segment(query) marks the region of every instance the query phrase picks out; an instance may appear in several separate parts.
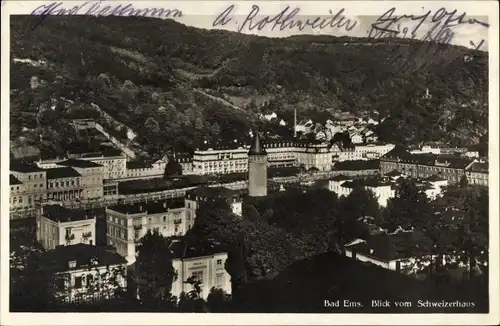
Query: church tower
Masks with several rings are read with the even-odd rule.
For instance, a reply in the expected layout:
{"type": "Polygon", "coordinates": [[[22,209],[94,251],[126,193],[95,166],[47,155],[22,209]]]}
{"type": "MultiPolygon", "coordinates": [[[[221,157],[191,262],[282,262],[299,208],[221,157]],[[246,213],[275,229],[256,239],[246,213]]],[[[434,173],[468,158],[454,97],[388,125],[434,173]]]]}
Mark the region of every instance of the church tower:
{"type": "Polygon", "coordinates": [[[248,153],[248,169],[249,173],[248,178],[248,186],[249,196],[254,197],[262,197],[267,195],[267,153],[260,142],[260,138],[258,132],[256,132],[253,140],[252,144],[248,153]]]}

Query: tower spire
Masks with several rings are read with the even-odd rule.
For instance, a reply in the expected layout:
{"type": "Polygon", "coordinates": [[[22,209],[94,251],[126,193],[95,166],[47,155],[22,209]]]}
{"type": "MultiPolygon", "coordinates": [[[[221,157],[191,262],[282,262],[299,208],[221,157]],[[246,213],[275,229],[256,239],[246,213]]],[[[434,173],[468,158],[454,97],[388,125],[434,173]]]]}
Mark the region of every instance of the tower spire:
{"type": "Polygon", "coordinates": [[[261,143],[259,133],[260,132],[256,131],[251,145],[250,149],[248,153],[250,155],[265,155],[267,154],[264,148],[261,143]]]}

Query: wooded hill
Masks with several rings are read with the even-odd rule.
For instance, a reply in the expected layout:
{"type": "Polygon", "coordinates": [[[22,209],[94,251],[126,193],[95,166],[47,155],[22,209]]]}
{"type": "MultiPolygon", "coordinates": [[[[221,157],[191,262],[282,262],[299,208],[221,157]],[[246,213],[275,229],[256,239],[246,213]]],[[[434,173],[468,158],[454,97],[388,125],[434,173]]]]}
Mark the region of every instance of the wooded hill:
{"type": "Polygon", "coordinates": [[[462,146],[474,144],[487,139],[488,113],[488,54],[462,47],[395,40],[318,36],[298,36],[274,39],[221,31],[192,28],[173,21],[144,18],[97,17],[48,17],[36,28],[38,17],[11,16],[11,141],[22,137],[22,144],[62,152],[78,137],[70,134],[62,121],[66,118],[95,115],[89,104],[94,104],[138,133],[137,144],[151,154],[171,149],[188,150],[195,148],[206,138],[228,140],[243,137],[258,120],[255,113],[270,110],[276,112],[292,123],[292,108],[298,108],[299,118],[311,117],[320,120],[341,111],[349,111],[355,114],[386,118],[377,130],[382,140],[406,144],[418,144],[431,141],[442,141],[449,145],[462,146]],[[413,64],[408,70],[400,67],[404,62],[413,64]],[[32,59],[32,62],[14,62],[14,59],[32,59]],[[423,99],[427,88],[433,98],[423,99]]]}

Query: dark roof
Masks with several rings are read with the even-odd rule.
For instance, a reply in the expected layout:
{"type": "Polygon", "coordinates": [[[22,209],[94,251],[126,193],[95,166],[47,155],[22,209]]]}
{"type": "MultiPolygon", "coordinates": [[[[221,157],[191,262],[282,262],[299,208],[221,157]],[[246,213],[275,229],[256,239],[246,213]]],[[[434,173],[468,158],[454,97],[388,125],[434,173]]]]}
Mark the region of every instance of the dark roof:
{"type": "Polygon", "coordinates": [[[200,186],[198,187],[193,189],[186,192],[186,197],[196,196],[214,198],[229,198],[233,197],[238,194],[235,191],[228,188],[222,187],[214,187],[200,186]]]}
{"type": "Polygon", "coordinates": [[[384,234],[373,235],[366,241],[346,246],[347,249],[354,250],[358,253],[376,258],[385,261],[389,261],[397,259],[409,258],[413,256],[413,249],[417,247],[423,247],[428,243],[429,239],[420,232],[416,231],[410,232],[402,232],[390,235],[384,234]]]}
{"type": "Polygon", "coordinates": [[[145,202],[130,204],[121,204],[110,206],[109,205],[108,209],[124,214],[135,214],[142,213],[155,214],[167,212],[169,210],[184,207],[184,200],[180,199],[176,200],[171,200],[156,202],[145,202]]]}
{"type": "Polygon", "coordinates": [[[484,163],[476,162],[472,164],[469,171],[476,172],[488,173],[488,163],[484,163]]]}
{"type": "Polygon", "coordinates": [[[357,178],[350,181],[348,181],[342,184],[342,187],[354,188],[365,187],[373,187],[388,186],[392,184],[390,182],[386,182],[378,178],[372,177],[374,178],[357,178]]]}
{"type": "Polygon", "coordinates": [[[432,175],[432,176],[427,177],[429,178],[424,179],[424,181],[432,182],[439,181],[443,181],[447,180],[443,178],[436,175],[432,175]]]}
{"type": "Polygon", "coordinates": [[[338,175],[330,179],[332,181],[343,181],[352,180],[355,178],[352,176],[341,175],[343,174],[339,175],[338,175]]]}
{"type": "Polygon", "coordinates": [[[11,160],[10,165],[10,170],[12,171],[24,173],[43,172],[44,170],[35,165],[18,162],[12,162],[11,160]]]}
{"type": "Polygon", "coordinates": [[[468,166],[473,162],[473,159],[469,158],[459,157],[461,156],[447,155],[439,155],[435,158],[437,163],[442,163],[449,164],[448,167],[453,168],[460,169],[464,169],[468,166]]]}
{"type": "Polygon", "coordinates": [[[265,155],[267,154],[266,151],[261,143],[259,134],[260,133],[256,132],[254,137],[250,148],[248,154],[251,155],[265,155]]]}
{"type": "Polygon", "coordinates": [[[80,220],[91,219],[95,217],[88,211],[81,210],[75,209],[69,209],[59,205],[44,205],[43,208],[42,216],[57,222],[67,222],[80,220]]]}
{"type": "Polygon", "coordinates": [[[68,178],[73,177],[77,177],[81,176],[77,171],[70,167],[61,167],[57,168],[53,168],[44,170],[47,172],[47,179],[68,178]]]}
{"type": "Polygon", "coordinates": [[[69,261],[76,261],[76,267],[71,269],[80,269],[89,268],[91,265],[91,260],[96,258],[98,266],[108,266],[126,264],[126,260],[112,249],[107,247],[100,247],[80,243],[75,245],[65,246],[59,246],[52,250],[46,252],[43,257],[48,266],[46,267],[55,272],[60,272],[69,270],[69,261]]]}
{"type": "Polygon", "coordinates": [[[152,168],[152,164],[144,161],[136,160],[137,161],[132,161],[126,162],[126,168],[129,169],[137,169],[148,168],[152,168]]]}
{"type": "Polygon", "coordinates": [[[21,184],[23,183],[14,176],[15,175],[10,174],[10,178],[9,183],[11,185],[16,185],[21,184]]]}
{"type": "Polygon", "coordinates": [[[392,177],[400,176],[402,175],[399,171],[395,170],[392,171],[387,173],[386,172],[385,176],[392,177]]]}
{"type": "Polygon", "coordinates": [[[71,159],[69,159],[62,162],[56,163],[59,165],[68,166],[73,167],[84,168],[101,167],[102,165],[95,163],[91,161],[85,160],[71,159]]]}
{"type": "Polygon", "coordinates": [[[347,170],[351,171],[360,170],[370,170],[379,169],[380,165],[380,161],[377,159],[373,160],[353,160],[343,161],[335,163],[334,168],[336,170],[347,170]]]}
{"type": "Polygon", "coordinates": [[[180,241],[176,241],[171,244],[170,249],[173,255],[173,259],[186,259],[198,257],[211,256],[215,254],[228,252],[221,247],[221,245],[215,242],[211,242],[203,241],[205,242],[192,241],[188,241],[184,239],[180,241]]]}

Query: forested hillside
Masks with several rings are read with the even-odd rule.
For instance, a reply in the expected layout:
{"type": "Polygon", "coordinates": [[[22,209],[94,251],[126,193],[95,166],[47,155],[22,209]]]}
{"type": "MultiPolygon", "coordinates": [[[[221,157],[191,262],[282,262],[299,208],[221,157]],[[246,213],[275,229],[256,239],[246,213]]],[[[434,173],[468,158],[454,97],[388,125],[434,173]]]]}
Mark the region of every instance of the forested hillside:
{"type": "MultiPolygon", "coordinates": [[[[99,115],[95,109],[102,110],[137,133],[136,146],[154,155],[170,149],[181,150],[193,149],[206,138],[229,140],[243,137],[258,121],[256,112],[271,110],[290,120],[293,107],[298,109],[299,117],[310,117],[344,111],[360,115],[379,112],[379,118],[387,118],[377,127],[381,140],[410,144],[441,140],[451,145],[470,145],[486,138],[488,117],[488,54],[460,47],[441,45],[429,46],[414,42],[316,36],[302,36],[279,39],[264,38],[223,31],[210,31],[187,27],[174,21],[143,18],[95,17],[49,17],[33,30],[37,17],[11,16],[11,140],[13,144],[32,145],[41,149],[61,153],[79,139],[66,128],[65,119],[99,115]],[[396,57],[423,65],[419,68],[401,69],[393,62],[396,57]],[[433,98],[423,99],[427,88],[433,98]]],[[[118,129],[116,135],[126,138],[126,131],[118,129]]]]}

